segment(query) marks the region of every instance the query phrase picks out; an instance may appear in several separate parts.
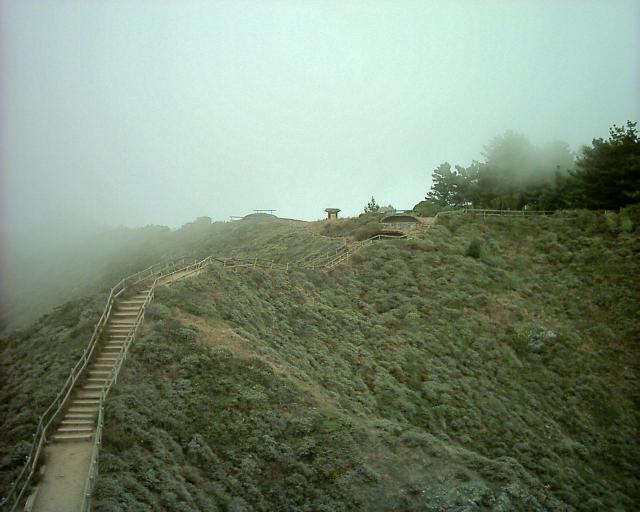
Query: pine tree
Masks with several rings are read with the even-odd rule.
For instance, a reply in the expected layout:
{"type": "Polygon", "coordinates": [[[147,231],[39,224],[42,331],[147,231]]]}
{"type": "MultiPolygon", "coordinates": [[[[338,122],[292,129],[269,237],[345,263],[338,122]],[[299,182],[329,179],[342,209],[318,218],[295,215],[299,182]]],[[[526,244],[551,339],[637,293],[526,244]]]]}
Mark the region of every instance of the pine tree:
{"type": "Polygon", "coordinates": [[[451,170],[451,166],[448,162],[444,162],[433,171],[432,177],[433,183],[430,192],[427,194],[426,199],[440,206],[449,206],[455,204],[454,198],[456,186],[455,180],[456,172],[451,170]]]}
{"type": "Polygon", "coordinates": [[[380,207],[373,196],[372,195],[371,199],[365,207],[364,212],[365,213],[376,213],[379,211],[380,207]]]}
{"type": "Polygon", "coordinates": [[[617,209],[640,201],[640,143],[635,122],[627,121],[625,126],[613,126],[610,130],[610,137],[606,141],[601,138],[593,139],[591,147],[586,146],[577,161],[577,169],[573,174],[578,191],[586,207],[598,209],[617,209]]]}

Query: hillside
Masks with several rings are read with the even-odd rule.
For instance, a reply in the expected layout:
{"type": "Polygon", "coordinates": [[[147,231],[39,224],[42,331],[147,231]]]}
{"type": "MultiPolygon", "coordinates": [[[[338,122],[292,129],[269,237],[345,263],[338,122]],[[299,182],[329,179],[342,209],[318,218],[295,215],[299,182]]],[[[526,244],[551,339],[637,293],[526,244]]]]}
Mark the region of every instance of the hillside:
{"type": "Polygon", "coordinates": [[[212,221],[206,216],[173,230],[165,226],[148,226],[141,228],[127,228],[105,229],[75,237],[54,231],[42,240],[35,238],[32,233],[22,233],[23,240],[17,240],[8,245],[5,280],[1,290],[0,335],[6,325],[11,329],[26,327],[61,303],[82,298],[112,285],[122,277],[164,260],[185,256],[204,257],[212,253],[226,255],[254,253],[264,247],[268,248],[270,257],[277,256],[284,245],[301,254],[319,241],[299,233],[305,223],[284,221],[274,224],[265,233],[259,221],[226,223],[212,221]]]}
{"type": "Polygon", "coordinates": [[[38,297],[39,290],[27,289],[21,297],[36,297],[33,309],[37,310],[54,296],[69,298],[84,290],[86,296],[66,301],[27,327],[15,329],[0,339],[0,474],[0,497],[4,496],[23,463],[28,452],[39,417],[53,400],[88,342],[95,324],[100,316],[110,287],[124,276],[159,261],[178,256],[188,255],[197,259],[213,254],[223,257],[232,257],[245,255],[278,261],[296,260],[321,250],[331,250],[342,243],[315,235],[321,226],[308,227],[306,223],[283,221],[258,220],[229,223],[211,223],[209,218],[202,218],[175,231],[166,228],[150,227],[113,233],[112,239],[102,241],[102,248],[110,247],[108,261],[93,251],[80,269],[73,269],[73,274],[66,274],[64,265],[60,271],[68,286],[60,290],[52,284],[60,275],[42,283],[42,297],[38,297]],[[94,268],[94,273],[87,277],[82,272],[94,268]]]}
{"type": "MultiPolygon", "coordinates": [[[[445,218],[419,240],[377,242],[328,274],[294,268],[288,273],[255,269],[231,272],[214,265],[198,277],[158,290],[146,324],[108,400],[95,510],[630,510],[640,497],[638,428],[640,239],[624,217],[581,212],[561,218],[473,220],[466,216],[445,218]]],[[[40,409],[66,375],[101,305],[99,294],[94,299],[66,304],[27,330],[18,331],[2,342],[2,389],[0,397],[2,473],[8,475],[17,466],[40,409]]],[[[256,221],[207,228],[192,240],[189,254],[254,255],[267,260],[292,261],[341,243],[319,236],[325,226],[279,221],[256,221]]],[[[367,219],[344,222],[324,234],[365,234],[367,219]]]]}

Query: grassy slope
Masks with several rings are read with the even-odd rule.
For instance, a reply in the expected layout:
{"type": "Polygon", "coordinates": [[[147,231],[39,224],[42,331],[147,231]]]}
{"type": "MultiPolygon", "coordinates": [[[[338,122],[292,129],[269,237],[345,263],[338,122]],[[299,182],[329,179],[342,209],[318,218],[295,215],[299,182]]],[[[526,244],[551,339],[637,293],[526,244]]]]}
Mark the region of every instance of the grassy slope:
{"type": "Polygon", "coordinates": [[[13,327],[24,327],[60,303],[81,298],[113,284],[125,275],[131,274],[162,260],[183,256],[204,257],[212,253],[226,255],[262,252],[265,247],[269,249],[269,256],[278,255],[279,248],[295,245],[301,252],[308,248],[306,242],[313,244],[318,242],[300,231],[303,223],[288,221],[272,222],[269,230],[262,229],[263,223],[259,221],[226,223],[218,222],[211,223],[209,218],[202,218],[175,230],[160,226],[150,226],[135,229],[119,228],[86,237],[69,244],[52,248],[48,246],[23,248],[23,252],[12,256],[8,279],[3,290],[9,296],[1,297],[6,303],[0,312],[0,333],[4,328],[5,323],[13,327]],[[295,238],[296,244],[287,243],[287,238],[295,238]]]}
{"type": "MultiPolygon", "coordinates": [[[[334,242],[315,236],[299,223],[283,221],[267,223],[268,230],[261,221],[241,222],[230,223],[204,223],[187,225],[180,230],[172,231],[152,227],[138,230],[124,230],[123,239],[113,242],[121,250],[107,263],[100,261],[95,274],[77,286],[86,292],[91,289],[92,295],[64,303],[28,327],[14,330],[0,341],[0,496],[4,496],[28,453],[39,417],[55,397],[89,340],[94,327],[104,307],[108,291],[100,288],[106,283],[112,285],[122,277],[169,256],[190,256],[198,259],[214,253],[223,256],[244,255],[248,254],[278,260],[296,259],[308,253],[335,246],[334,242]]],[[[73,279],[69,279],[70,286],[74,284],[73,279]]]]}
{"type": "Polygon", "coordinates": [[[84,299],[68,302],[44,316],[28,328],[15,331],[0,343],[0,496],[4,496],[21,467],[30,448],[39,418],[56,396],[87,344],[104,306],[102,302],[107,298],[98,295],[84,299]]]}
{"type": "MultiPolygon", "coordinates": [[[[638,310],[639,243],[637,234],[625,234],[596,214],[585,213],[572,220],[492,220],[485,223],[453,218],[429,232],[425,240],[384,242],[372,246],[327,276],[301,270],[284,275],[257,270],[235,274],[213,268],[203,275],[159,292],[150,318],[109,402],[96,509],[155,510],[545,510],[631,510],[638,497],[638,310]],[[463,255],[473,238],[481,239],[482,253],[479,260],[463,255]]],[[[315,242],[278,224],[280,244],[259,244],[262,257],[289,258],[300,255],[298,241],[310,247],[315,242]]],[[[249,237],[270,232],[271,228],[249,229],[248,224],[228,236],[236,241],[229,251],[257,247],[249,237]]]]}

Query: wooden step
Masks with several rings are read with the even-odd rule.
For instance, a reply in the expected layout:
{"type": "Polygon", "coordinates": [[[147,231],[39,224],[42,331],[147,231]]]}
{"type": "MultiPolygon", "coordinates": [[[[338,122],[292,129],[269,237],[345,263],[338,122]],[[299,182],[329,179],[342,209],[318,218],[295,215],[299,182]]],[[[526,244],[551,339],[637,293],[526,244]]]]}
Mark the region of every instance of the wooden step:
{"type": "Polygon", "coordinates": [[[65,416],[61,422],[61,425],[67,426],[76,424],[81,425],[95,425],[97,414],[90,414],[92,415],[77,416],[79,417],[73,416],[65,416]]]}
{"type": "Polygon", "coordinates": [[[100,357],[104,356],[107,357],[113,357],[124,349],[125,345],[118,345],[110,346],[108,345],[104,347],[100,357]]]}
{"type": "Polygon", "coordinates": [[[62,426],[57,429],[57,432],[62,433],[84,433],[91,432],[95,431],[93,426],[62,426]]]}
{"type": "Polygon", "coordinates": [[[92,377],[89,378],[98,378],[102,377],[106,379],[109,375],[111,373],[110,371],[100,370],[91,370],[90,368],[89,373],[92,377]]]}
{"type": "Polygon", "coordinates": [[[103,389],[106,382],[107,381],[103,381],[100,383],[88,383],[84,385],[82,389],[84,390],[91,391],[101,390],[103,389]]]}
{"type": "Polygon", "coordinates": [[[109,364],[99,363],[94,363],[91,368],[92,370],[103,371],[109,371],[112,369],[113,365],[109,364]]]}
{"type": "Polygon", "coordinates": [[[97,407],[99,402],[100,401],[96,398],[76,398],[78,399],[74,399],[72,403],[72,407],[97,407]]]}
{"type": "Polygon", "coordinates": [[[90,406],[81,404],[77,406],[71,405],[67,410],[69,414],[87,414],[91,413],[95,414],[98,410],[98,405],[90,406]]]}
{"type": "Polygon", "coordinates": [[[92,419],[67,419],[66,418],[61,421],[61,425],[66,426],[76,425],[81,426],[90,426],[95,424],[95,421],[92,419]]]}
{"type": "Polygon", "coordinates": [[[56,434],[51,437],[54,442],[69,442],[90,441],[93,437],[93,431],[88,433],[74,433],[56,434]]]}
{"type": "Polygon", "coordinates": [[[135,318],[138,316],[139,310],[135,310],[137,311],[116,311],[111,313],[110,321],[111,320],[112,321],[125,320],[135,318]]]}
{"type": "Polygon", "coordinates": [[[68,420],[69,421],[74,421],[83,420],[90,421],[94,422],[96,416],[94,412],[69,412],[68,410],[64,417],[64,421],[68,420]]]}
{"type": "Polygon", "coordinates": [[[101,394],[100,391],[92,390],[81,390],[77,392],[77,400],[95,400],[97,404],[97,402],[100,398],[101,394]]]}
{"type": "Polygon", "coordinates": [[[111,368],[116,364],[117,360],[117,358],[99,358],[95,360],[94,364],[97,365],[106,365],[111,368]]]}

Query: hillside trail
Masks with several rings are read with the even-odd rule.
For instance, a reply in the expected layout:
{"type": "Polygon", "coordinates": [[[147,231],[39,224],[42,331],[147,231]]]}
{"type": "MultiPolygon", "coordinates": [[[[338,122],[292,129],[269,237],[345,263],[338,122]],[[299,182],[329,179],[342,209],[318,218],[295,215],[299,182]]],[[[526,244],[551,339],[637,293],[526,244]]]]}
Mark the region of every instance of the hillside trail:
{"type": "MultiPolygon", "coordinates": [[[[105,328],[106,338],[89,362],[86,378],[75,385],[70,403],[64,412],[63,418],[45,449],[46,464],[40,469],[41,479],[35,491],[27,500],[25,510],[35,512],[66,512],[86,509],[87,505],[84,494],[87,488],[92,488],[88,479],[94,478],[91,468],[93,451],[96,444],[97,417],[101,394],[117,361],[117,357],[150,292],[150,288],[141,290],[134,295],[117,299],[105,328]]],[[[331,253],[324,254],[311,262],[307,261],[305,267],[326,272],[343,262],[348,261],[352,255],[374,241],[392,237],[384,235],[376,235],[366,240],[346,245],[331,253]]],[[[169,285],[174,282],[204,272],[205,264],[173,272],[158,279],[157,285],[169,285]]],[[[232,262],[223,261],[223,268],[236,270],[245,267],[257,267],[289,269],[289,264],[274,266],[274,262],[266,262],[236,260],[232,262]]],[[[423,223],[418,231],[423,232],[431,227],[431,223],[423,223]]],[[[98,437],[97,449],[101,444],[98,437]]]]}
{"type": "MultiPolygon", "coordinates": [[[[118,299],[108,321],[106,341],[92,358],[88,367],[87,378],[77,384],[73,392],[73,397],[63,416],[62,420],[45,451],[46,465],[41,468],[42,478],[35,493],[28,498],[25,510],[36,512],[65,512],[81,510],[83,503],[83,495],[90,468],[100,394],[116,361],[116,355],[125,341],[127,333],[135,320],[150,290],[145,289],[128,298],[118,299]]],[[[202,269],[176,272],[160,279],[157,285],[168,285],[178,280],[198,274],[202,269]]]]}

